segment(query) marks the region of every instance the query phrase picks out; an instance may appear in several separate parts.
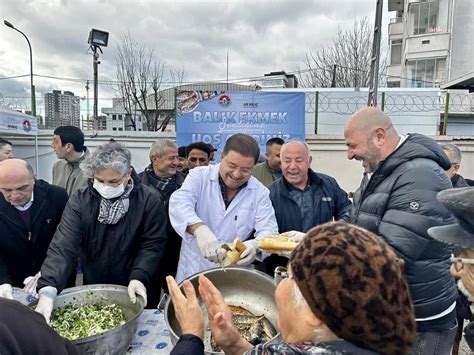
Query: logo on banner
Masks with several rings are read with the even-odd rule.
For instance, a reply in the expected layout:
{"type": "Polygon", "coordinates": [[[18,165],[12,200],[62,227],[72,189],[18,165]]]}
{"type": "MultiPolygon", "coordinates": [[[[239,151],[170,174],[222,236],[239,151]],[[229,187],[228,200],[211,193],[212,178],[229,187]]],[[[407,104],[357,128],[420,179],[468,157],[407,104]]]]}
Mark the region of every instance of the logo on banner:
{"type": "Polygon", "coordinates": [[[231,105],[231,100],[229,96],[227,95],[221,95],[219,98],[218,102],[220,106],[225,108],[231,105]]]}
{"type": "Polygon", "coordinates": [[[26,133],[27,132],[31,131],[31,124],[29,120],[25,119],[22,123],[23,129],[26,133]]]}

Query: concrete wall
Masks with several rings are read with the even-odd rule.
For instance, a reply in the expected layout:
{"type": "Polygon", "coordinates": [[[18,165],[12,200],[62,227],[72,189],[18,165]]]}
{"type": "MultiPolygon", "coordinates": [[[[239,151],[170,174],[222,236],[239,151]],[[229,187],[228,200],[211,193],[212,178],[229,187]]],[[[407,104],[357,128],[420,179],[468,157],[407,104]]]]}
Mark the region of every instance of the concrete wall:
{"type": "MultiPolygon", "coordinates": [[[[306,139],[311,148],[312,162],[312,169],[333,176],[346,191],[355,191],[359,185],[363,171],[360,161],[348,161],[345,143],[343,136],[323,135],[308,135],[306,139]]],[[[120,132],[95,133],[86,131],[86,144],[90,150],[94,150],[97,146],[106,142],[111,138],[123,143],[129,148],[132,154],[132,162],[137,171],[142,171],[149,163],[148,153],[150,145],[157,139],[176,139],[173,133],[138,132],[120,132]]],[[[50,182],[52,166],[56,160],[56,156],[50,147],[51,140],[53,135],[52,131],[41,131],[38,138],[39,152],[39,172],[38,177],[50,182]]],[[[464,177],[474,178],[474,138],[447,137],[433,137],[440,142],[452,142],[459,146],[463,154],[462,168],[460,172],[464,177]]],[[[35,167],[34,138],[16,137],[3,136],[13,142],[13,150],[16,157],[26,159],[35,167]]]]}

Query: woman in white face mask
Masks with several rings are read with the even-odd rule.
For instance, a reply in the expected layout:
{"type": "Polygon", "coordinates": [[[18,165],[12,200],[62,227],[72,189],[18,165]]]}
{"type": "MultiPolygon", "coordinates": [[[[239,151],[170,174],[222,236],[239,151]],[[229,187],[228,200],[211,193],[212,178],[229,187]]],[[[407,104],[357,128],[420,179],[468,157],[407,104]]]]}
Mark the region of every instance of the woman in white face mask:
{"type": "Polygon", "coordinates": [[[55,295],[62,290],[79,256],[84,274],[84,284],[95,284],[99,283],[127,285],[131,301],[135,302],[138,294],[146,300],[146,291],[151,275],[155,271],[160,260],[166,239],[166,215],[164,205],[158,193],[142,185],[131,164],[131,153],[119,143],[110,142],[99,147],[81,164],[81,168],[90,179],[88,187],[79,190],[71,196],[49,248],[47,257],[41,269],[41,277],[38,282],[40,299],[36,310],[43,314],[49,320],[55,295]]]}

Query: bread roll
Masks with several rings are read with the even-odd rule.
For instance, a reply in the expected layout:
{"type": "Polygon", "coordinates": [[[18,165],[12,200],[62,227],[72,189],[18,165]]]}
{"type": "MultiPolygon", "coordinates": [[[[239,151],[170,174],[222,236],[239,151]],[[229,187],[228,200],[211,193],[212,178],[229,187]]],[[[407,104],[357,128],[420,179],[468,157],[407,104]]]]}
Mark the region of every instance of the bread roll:
{"type": "Polygon", "coordinates": [[[239,239],[237,237],[234,241],[233,245],[230,246],[232,250],[233,251],[228,251],[226,257],[221,265],[226,266],[233,265],[237,263],[240,259],[240,256],[242,253],[246,248],[245,244],[239,239]]]}
{"type": "Polygon", "coordinates": [[[282,234],[270,237],[264,238],[258,242],[258,248],[266,252],[271,253],[275,253],[281,251],[291,251],[297,247],[298,243],[290,241],[288,241],[288,236],[286,236],[284,232],[282,234]]]}

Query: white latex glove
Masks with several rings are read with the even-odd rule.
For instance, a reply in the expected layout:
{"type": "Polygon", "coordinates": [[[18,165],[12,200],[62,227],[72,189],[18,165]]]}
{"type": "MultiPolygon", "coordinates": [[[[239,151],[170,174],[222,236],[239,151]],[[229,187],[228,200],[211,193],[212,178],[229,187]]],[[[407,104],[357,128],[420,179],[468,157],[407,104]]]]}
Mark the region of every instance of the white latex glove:
{"type": "Polygon", "coordinates": [[[51,286],[47,286],[39,289],[39,299],[35,311],[41,314],[45,317],[47,323],[50,324],[50,320],[51,314],[53,309],[54,301],[57,295],[57,289],[51,286]]]}
{"type": "Polygon", "coordinates": [[[136,302],[137,295],[138,295],[142,296],[145,302],[145,307],[147,303],[147,292],[145,287],[141,281],[137,280],[134,279],[129,282],[128,289],[128,294],[130,298],[130,301],[135,304],[136,302]]]}
{"type": "Polygon", "coordinates": [[[23,289],[23,291],[32,295],[35,297],[39,296],[38,295],[36,291],[38,279],[40,278],[41,274],[41,272],[38,272],[36,275],[27,277],[23,282],[23,283],[25,286],[23,289]]]}
{"type": "Polygon", "coordinates": [[[227,251],[223,248],[221,243],[207,225],[201,225],[194,231],[194,235],[199,249],[204,258],[212,262],[217,263],[222,263],[226,256],[227,251]]]}
{"type": "Polygon", "coordinates": [[[257,252],[257,240],[253,239],[254,240],[249,240],[242,243],[247,246],[245,250],[244,250],[240,256],[240,260],[235,264],[240,265],[248,265],[252,263],[255,260],[257,252]]]}
{"type": "Polygon", "coordinates": [[[12,288],[11,284],[4,283],[6,284],[0,284],[0,297],[10,299],[14,300],[13,299],[12,288]]]}
{"type": "Polygon", "coordinates": [[[288,241],[299,243],[306,235],[306,233],[301,232],[293,230],[285,233],[288,237],[288,241]]]}

